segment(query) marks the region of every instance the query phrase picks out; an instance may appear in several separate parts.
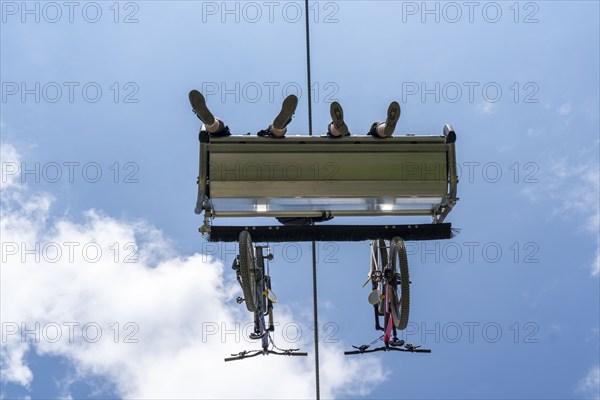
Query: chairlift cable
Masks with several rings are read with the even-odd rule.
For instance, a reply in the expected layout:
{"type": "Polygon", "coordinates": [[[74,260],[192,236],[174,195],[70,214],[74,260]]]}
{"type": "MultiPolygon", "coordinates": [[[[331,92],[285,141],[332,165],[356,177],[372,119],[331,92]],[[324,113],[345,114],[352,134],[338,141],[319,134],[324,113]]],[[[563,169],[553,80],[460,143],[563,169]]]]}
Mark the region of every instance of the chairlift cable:
{"type": "Polygon", "coordinates": [[[308,0],[305,0],[305,10],[306,32],[306,46],[307,68],[307,80],[308,96],[307,100],[308,104],[309,132],[309,136],[312,136],[312,109],[311,98],[312,100],[311,91],[311,78],[310,55],[310,45],[309,22],[309,11],[308,0]]]}
{"type": "MultiPolygon", "coordinates": [[[[312,262],[313,284],[313,297],[314,335],[315,357],[315,381],[316,399],[320,400],[319,352],[319,328],[318,323],[317,288],[316,254],[316,243],[313,239],[312,244],[312,262]]],[[[312,106],[311,101],[312,97],[311,92],[311,78],[310,55],[309,13],[309,9],[308,0],[305,0],[306,43],[307,75],[307,86],[308,118],[308,128],[309,136],[312,136],[312,106]]]]}
{"type": "Polygon", "coordinates": [[[317,300],[317,282],[316,259],[316,242],[312,240],[312,255],[313,277],[313,302],[314,324],[314,334],[315,356],[315,363],[316,385],[316,399],[320,400],[320,393],[319,370],[319,327],[318,323],[317,300]]]}

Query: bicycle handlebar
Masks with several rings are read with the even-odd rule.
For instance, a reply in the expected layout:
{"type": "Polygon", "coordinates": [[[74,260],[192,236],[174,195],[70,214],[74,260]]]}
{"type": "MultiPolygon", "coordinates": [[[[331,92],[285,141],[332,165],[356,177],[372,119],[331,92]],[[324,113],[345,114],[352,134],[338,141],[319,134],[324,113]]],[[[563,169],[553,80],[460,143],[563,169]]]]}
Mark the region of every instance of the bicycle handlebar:
{"type": "Polygon", "coordinates": [[[394,351],[424,353],[431,353],[431,349],[422,349],[418,347],[412,346],[405,348],[392,347],[392,346],[386,348],[385,346],[380,347],[372,349],[364,348],[359,348],[352,346],[359,350],[347,351],[344,352],[345,355],[353,355],[366,353],[370,353],[380,351],[394,351]]]}
{"type": "Polygon", "coordinates": [[[276,353],[280,355],[297,356],[308,356],[308,353],[306,352],[293,352],[288,354],[282,353],[276,353]]]}
{"type": "Polygon", "coordinates": [[[248,354],[248,352],[243,351],[245,352],[241,352],[236,356],[232,355],[232,357],[228,357],[223,360],[226,362],[238,360],[239,360],[256,356],[263,353],[261,351],[257,351],[252,354],[248,354]]]}
{"type": "Polygon", "coordinates": [[[304,352],[298,352],[299,349],[290,349],[279,352],[273,350],[269,350],[265,352],[262,350],[245,351],[241,352],[236,355],[232,353],[232,357],[228,357],[224,359],[225,362],[239,360],[246,358],[254,357],[258,355],[266,355],[271,354],[289,356],[308,356],[308,353],[304,352]]]}

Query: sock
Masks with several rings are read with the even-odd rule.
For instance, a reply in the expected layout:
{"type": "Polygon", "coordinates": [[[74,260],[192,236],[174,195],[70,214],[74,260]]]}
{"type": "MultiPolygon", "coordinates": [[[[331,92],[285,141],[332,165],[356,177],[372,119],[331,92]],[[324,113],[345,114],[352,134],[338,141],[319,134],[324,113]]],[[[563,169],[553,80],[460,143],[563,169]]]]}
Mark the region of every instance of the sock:
{"type": "Polygon", "coordinates": [[[279,137],[284,136],[287,131],[287,127],[281,130],[279,130],[273,127],[272,123],[270,126],[271,134],[272,132],[273,136],[279,137]]]}
{"type": "Polygon", "coordinates": [[[213,124],[209,126],[205,125],[205,127],[206,131],[210,133],[214,133],[218,131],[220,126],[220,121],[215,116],[215,120],[213,124]]]}

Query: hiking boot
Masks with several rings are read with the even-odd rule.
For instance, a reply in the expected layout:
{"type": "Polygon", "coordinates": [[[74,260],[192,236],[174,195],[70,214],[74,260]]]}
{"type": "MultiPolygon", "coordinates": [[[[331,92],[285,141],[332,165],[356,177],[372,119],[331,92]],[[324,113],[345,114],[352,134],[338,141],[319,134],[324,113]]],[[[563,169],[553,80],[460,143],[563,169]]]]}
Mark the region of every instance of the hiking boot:
{"type": "MultiPolygon", "coordinates": [[[[330,113],[332,120],[332,122],[335,127],[341,133],[340,137],[348,134],[348,128],[343,118],[343,110],[340,104],[334,101],[330,106],[330,113]]],[[[328,130],[330,135],[335,137],[335,135],[331,134],[330,130],[328,130]]]]}
{"type": "Polygon", "coordinates": [[[210,126],[214,124],[215,120],[214,116],[207,107],[205,99],[203,95],[197,90],[192,90],[189,94],[189,100],[194,112],[197,116],[206,126],[210,126]]]}
{"type": "Polygon", "coordinates": [[[283,130],[291,121],[296,109],[298,102],[297,96],[293,95],[289,95],[283,101],[281,110],[274,120],[272,126],[272,128],[279,130],[283,130]]]}
{"type": "Polygon", "coordinates": [[[401,111],[400,106],[397,101],[393,101],[388,107],[387,116],[385,123],[386,125],[384,129],[384,136],[388,137],[392,135],[395,129],[397,123],[400,117],[401,111]]]}

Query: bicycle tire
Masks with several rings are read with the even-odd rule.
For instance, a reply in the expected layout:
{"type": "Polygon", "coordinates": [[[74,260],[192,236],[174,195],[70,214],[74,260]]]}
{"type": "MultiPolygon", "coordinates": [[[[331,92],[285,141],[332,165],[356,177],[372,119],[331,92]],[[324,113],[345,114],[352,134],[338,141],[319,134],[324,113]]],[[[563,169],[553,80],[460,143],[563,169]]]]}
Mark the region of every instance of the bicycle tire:
{"type": "Polygon", "coordinates": [[[257,309],[256,298],[256,287],[254,267],[254,258],[252,242],[250,234],[246,229],[239,234],[239,254],[240,268],[241,284],[245,300],[246,307],[249,311],[254,313],[257,309]]]}
{"type": "Polygon", "coordinates": [[[410,307],[410,286],[408,260],[406,249],[403,239],[395,237],[391,240],[390,247],[390,252],[391,268],[394,274],[399,266],[400,272],[400,298],[398,295],[397,287],[394,288],[390,306],[392,311],[395,325],[398,330],[405,330],[408,324],[410,307]]]}
{"type": "MultiPolygon", "coordinates": [[[[371,248],[371,271],[378,271],[383,273],[383,269],[388,263],[388,255],[385,240],[381,239],[377,239],[372,241],[371,248]]],[[[380,316],[384,315],[384,311],[385,307],[383,300],[380,300],[378,304],[375,308],[380,316]]],[[[372,290],[377,290],[378,288],[380,293],[383,293],[383,289],[382,282],[377,283],[372,281],[372,290]]]]}

